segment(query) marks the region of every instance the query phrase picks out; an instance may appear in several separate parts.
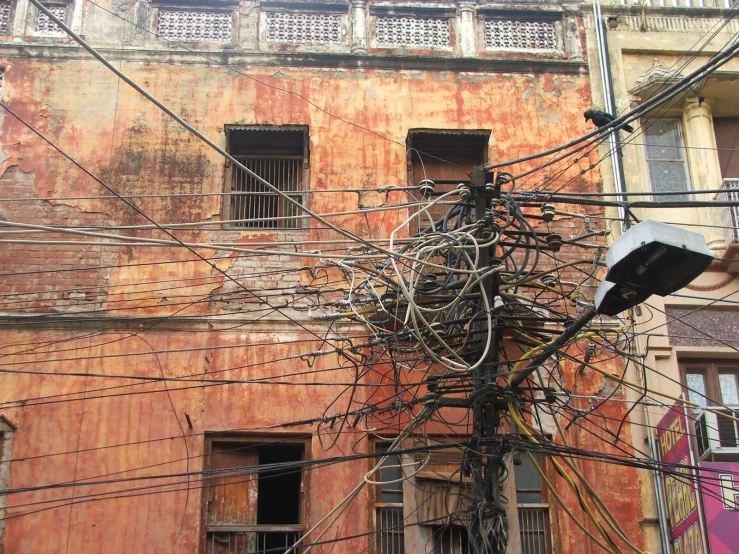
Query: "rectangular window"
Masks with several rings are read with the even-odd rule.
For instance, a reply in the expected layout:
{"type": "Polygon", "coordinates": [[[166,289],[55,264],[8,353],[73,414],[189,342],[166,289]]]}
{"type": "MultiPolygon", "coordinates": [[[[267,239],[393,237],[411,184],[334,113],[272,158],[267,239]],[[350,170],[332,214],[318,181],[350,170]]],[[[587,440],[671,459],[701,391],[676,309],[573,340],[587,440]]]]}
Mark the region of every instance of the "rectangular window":
{"type": "MultiPolygon", "coordinates": [[[[403,478],[403,474],[401,466],[401,457],[397,455],[390,455],[381,463],[380,470],[375,473],[375,480],[385,483],[375,487],[375,513],[377,554],[404,554],[403,478]]],[[[387,452],[388,445],[378,444],[376,448],[376,453],[387,452]]]]}
{"type": "MultiPolygon", "coordinates": [[[[250,170],[300,204],[304,204],[304,194],[307,189],[309,157],[308,128],[304,126],[247,126],[231,125],[226,127],[229,153],[250,170]]],[[[229,186],[230,194],[228,208],[230,226],[238,227],[295,229],[301,227],[300,209],[272,191],[253,176],[234,166],[231,171],[229,186]]]]}
{"type": "MultiPolygon", "coordinates": [[[[51,35],[66,35],[66,33],[51,20],[45,13],[38,11],[36,25],[36,32],[51,35]]],[[[66,4],[43,4],[53,15],[66,24],[66,18],[68,7],[66,4]]]]}
{"type": "Polygon", "coordinates": [[[396,47],[401,48],[405,47],[426,48],[447,48],[451,46],[449,18],[431,18],[384,16],[378,16],[376,24],[376,42],[378,47],[396,47]]]}
{"type": "Polygon", "coordinates": [[[232,37],[232,12],[212,11],[174,10],[160,9],[157,24],[157,37],[164,40],[199,42],[230,42],[232,37]]]}
{"type": "MultiPolygon", "coordinates": [[[[739,201],[739,118],[714,118],[713,123],[721,174],[723,179],[722,188],[726,191],[715,198],[722,201],[739,201]]],[[[726,206],[721,208],[721,214],[722,224],[726,227],[725,236],[727,245],[739,241],[739,206],[726,206]]]]}
{"type": "Polygon", "coordinates": [[[713,118],[714,130],[722,179],[730,179],[739,180],[739,118],[735,117],[731,118],[713,118]]]}
{"type": "MultiPolygon", "coordinates": [[[[520,458],[520,463],[515,459],[515,479],[522,554],[551,554],[551,545],[549,511],[546,492],[541,476],[529,455],[524,452],[520,458]]],[[[540,468],[544,468],[543,457],[539,455],[534,456],[540,468]]]]}
{"type": "MultiPolygon", "coordinates": [[[[429,179],[435,182],[435,197],[454,190],[461,181],[469,182],[470,178],[468,174],[474,166],[484,165],[486,161],[490,131],[483,130],[473,131],[419,129],[410,131],[408,136],[410,180],[410,186],[418,186],[422,180],[429,179]]],[[[450,204],[438,204],[428,211],[436,222],[443,217],[450,208],[450,204]]],[[[429,221],[428,216],[422,216],[420,223],[425,228],[429,221]]],[[[451,196],[448,202],[459,202],[459,196],[451,196]]]]}
{"type": "Polygon", "coordinates": [[[287,444],[283,441],[264,443],[229,438],[221,440],[213,440],[210,444],[209,470],[218,472],[214,479],[208,479],[204,496],[205,542],[205,554],[233,554],[245,552],[269,552],[273,554],[282,554],[302,536],[302,474],[299,463],[304,457],[305,443],[287,444]]]}
{"type": "Polygon", "coordinates": [[[513,51],[557,51],[557,45],[554,22],[548,21],[518,21],[491,19],[484,22],[484,36],[486,48],[490,50],[513,51]]]}
{"type": "Polygon", "coordinates": [[[687,396],[690,401],[705,405],[721,405],[731,407],[739,407],[739,364],[729,361],[725,362],[691,362],[682,364],[687,396]]]}
{"type": "Polygon", "coordinates": [[[0,1],[0,34],[10,34],[10,25],[11,3],[9,0],[0,1]]]}
{"type": "Polygon", "coordinates": [[[300,44],[341,44],[341,19],[339,15],[312,13],[269,12],[266,16],[266,24],[267,28],[266,37],[268,42],[275,43],[300,44]]]}
{"type": "Polygon", "coordinates": [[[733,461],[739,458],[739,425],[732,419],[720,416],[723,412],[735,417],[739,416],[739,364],[731,361],[725,362],[691,362],[681,364],[686,395],[690,401],[695,402],[703,406],[711,406],[716,412],[703,411],[699,408],[692,409],[695,420],[695,442],[700,460],[711,459],[715,461],[733,461]]]}
{"type": "Polygon", "coordinates": [[[468,532],[466,527],[455,525],[448,525],[446,526],[433,528],[433,554],[469,554],[470,550],[468,540],[468,532]]]}
{"type": "MultiPolygon", "coordinates": [[[[690,190],[690,186],[681,126],[678,119],[660,119],[655,121],[649,121],[641,126],[645,129],[646,155],[651,189],[653,193],[676,192],[686,192],[690,190]]],[[[655,195],[652,200],[660,202],[688,201],[688,194],[678,195],[655,195]]]]}

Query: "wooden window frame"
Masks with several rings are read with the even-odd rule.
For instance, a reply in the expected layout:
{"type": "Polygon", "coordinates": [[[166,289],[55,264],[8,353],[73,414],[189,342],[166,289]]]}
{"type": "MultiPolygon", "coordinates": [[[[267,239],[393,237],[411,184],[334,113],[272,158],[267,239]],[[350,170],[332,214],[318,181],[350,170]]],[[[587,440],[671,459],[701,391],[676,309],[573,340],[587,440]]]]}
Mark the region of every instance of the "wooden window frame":
{"type": "MultiPolygon", "coordinates": [[[[444,139],[448,142],[464,137],[478,138],[483,145],[480,152],[482,165],[488,164],[488,155],[492,131],[488,129],[445,129],[423,128],[413,128],[408,130],[406,141],[407,153],[407,182],[409,187],[417,187],[422,179],[429,178],[437,184],[436,190],[432,198],[441,194],[455,189],[457,184],[461,182],[469,182],[470,178],[464,172],[471,170],[473,166],[464,166],[458,176],[451,179],[439,179],[434,177],[433,173],[429,175],[414,175],[414,167],[420,157],[416,151],[418,138],[436,137],[441,143],[444,139]]],[[[414,235],[419,229],[428,225],[428,216],[415,216],[411,222],[410,231],[414,235]]],[[[422,199],[419,192],[414,192],[413,196],[418,200],[422,199]]],[[[440,213],[432,213],[433,218],[437,217],[440,213]]],[[[460,152],[454,152],[450,157],[456,156],[460,152]]],[[[453,201],[459,201],[459,197],[453,197],[453,201]]],[[[417,150],[423,151],[423,147],[417,150]]],[[[446,159],[439,155],[441,159],[446,159]]]]}
{"type": "Polygon", "coordinates": [[[689,392],[687,388],[687,373],[702,373],[705,378],[709,405],[714,406],[718,406],[725,405],[732,408],[737,408],[738,404],[724,404],[720,393],[719,378],[719,374],[735,374],[739,383],[739,360],[727,358],[726,361],[718,360],[690,360],[680,361],[679,365],[681,386],[686,398],[689,398],[689,392]],[[722,401],[718,402],[720,398],[722,401]]]}
{"type": "MultiPolygon", "coordinates": [[[[211,470],[213,443],[243,444],[247,446],[301,446],[303,450],[302,461],[310,460],[312,436],[301,435],[252,435],[221,433],[206,433],[203,451],[203,471],[211,470]]],[[[219,525],[217,530],[224,533],[237,532],[263,531],[268,532],[304,532],[307,524],[308,492],[310,488],[310,472],[303,471],[301,475],[299,506],[299,523],[294,525],[273,525],[267,524],[245,525],[219,525]]],[[[209,486],[206,480],[203,489],[200,512],[201,528],[198,552],[207,553],[208,517],[209,486]]]]}

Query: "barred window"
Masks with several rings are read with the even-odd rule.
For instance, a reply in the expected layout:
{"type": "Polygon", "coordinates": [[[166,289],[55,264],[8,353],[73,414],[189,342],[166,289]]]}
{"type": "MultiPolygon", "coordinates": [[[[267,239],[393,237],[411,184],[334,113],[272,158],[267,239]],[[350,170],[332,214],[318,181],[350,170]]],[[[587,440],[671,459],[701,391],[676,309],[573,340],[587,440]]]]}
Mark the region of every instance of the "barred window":
{"type": "Polygon", "coordinates": [[[167,10],[161,9],[159,13],[157,28],[157,34],[158,38],[166,40],[202,42],[230,42],[232,35],[232,14],[228,12],[177,10],[167,10]]]}
{"type": "MultiPolygon", "coordinates": [[[[515,459],[515,479],[522,554],[548,554],[552,553],[549,511],[546,491],[543,486],[543,481],[540,474],[529,455],[525,452],[520,455],[520,462],[515,459]]],[[[533,455],[540,468],[544,468],[543,457],[539,455],[533,455]]]]}
{"type": "Polygon", "coordinates": [[[444,48],[450,46],[450,28],[448,19],[380,16],[377,18],[376,41],[378,46],[397,47],[444,48]]]}
{"type": "Polygon", "coordinates": [[[10,30],[10,23],[11,3],[9,0],[0,1],[0,34],[8,34],[10,30]]]}
{"type": "Polygon", "coordinates": [[[484,36],[486,48],[493,50],[515,50],[552,51],[557,49],[556,37],[554,23],[546,21],[521,21],[499,20],[485,20],[484,27],[484,36]]]}
{"type": "MultiPolygon", "coordinates": [[[[379,470],[375,475],[375,480],[385,483],[377,486],[375,495],[376,541],[378,554],[404,554],[404,525],[403,502],[403,491],[401,459],[400,455],[388,455],[382,463],[379,470]]],[[[379,453],[388,451],[388,446],[384,444],[378,444],[375,450],[379,453]]]]}
{"type": "MultiPolygon", "coordinates": [[[[660,119],[646,124],[641,128],[645,129],[646,155],[651,189],[653,193],[672,192],[688,192],[690,188],[681,126],[678,119],[660,119]]],[[[659,202],[688,201],[688,194],[663,196],[655,195],[652,200],[659,202]]]]}
{"type": "MultiPolygon", "coordinates": [[[[39,10],[37,15],[36,28],[36,32],[51,35],[65,35],[65,32],[44,13],[39,10]]],[[[53,15],[66,24],[66,18],[68,7],[66,4],[51,4],[49,5],[44,5],[53,15]]]]}
{"type": "Polygon", "coordinates": [[[339,15],[314,14],[285,13],[267,12],[267,32],[266,37],[268,42],[277,43],[312,44],[339,44],[341,40],[341,19],[339,15]]]}
{"type": "Polygon", "coordinates": [[[468,538],[468,532],[467,528],[462,526],[449,524],[445,526],[434,526],[432,535],[433,545],[433,554],[471,554],[468,538]]]}
{"type": "MultiPolygon", "coordinates": [[[[229,153],[251,171],[287,195],[298,204],[303,204],[308,180],[308,128],[304,126],[234,126],[227,126],[229,153]]],[[[274,192],[253,176],[234,165],[231,170],[230,183],[229,224],[235,227],[296,229],[301,227],[300,209],[274,192]]]]}

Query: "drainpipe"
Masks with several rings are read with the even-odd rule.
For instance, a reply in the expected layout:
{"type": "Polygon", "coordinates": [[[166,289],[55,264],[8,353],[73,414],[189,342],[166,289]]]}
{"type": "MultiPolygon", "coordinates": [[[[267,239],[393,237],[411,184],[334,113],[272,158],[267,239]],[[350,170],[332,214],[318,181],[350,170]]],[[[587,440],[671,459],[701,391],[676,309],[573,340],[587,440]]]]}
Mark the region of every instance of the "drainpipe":
{"type": "MultiPolygon", "coordinates": [[[[593,0],[593,14],[601,77],[606,108],[609,113],[617,115],[607,40],[607,31],[603,19],[599,0],[593,0]]],[[[620,201],[626,201],[625,190],[625,180],[619,131],[609,133],[609,147],[614,154],[612,161],[615,189],[620,201]]],[[[667,533],[668,528],[663,493],[658,472],[653,469],[652,474],[657,506],[659,529],[663,553],[670,554],[671,550],[667,533]]],[[[653,434],[649,430],[647,433],[652,460],[657,460],[657,448],[653,434]]],[[[622,221],[622,230],[628,229],[630,225],[628,221],[626,208],[619,205],[619,215],[622,221]]],[[[651,423],[648,409],[644,409],[647,429],[651,429],[651,423]]]]}
{"type": "MultiPolygon", "coordinates": [[[[593,11],[596,39],[605,104],[605,111],[617,116],[617,110],[614,96],[609,54],[607,43],[605,24],[602,17],[600,4],[599,0],[593,0],[593,11]]],[[[610,150],[613,154],[612,163],[615,187],[619,201],[626,201],[625,190],[625,181],[619,131],[610,132],[608,139],[610,150]]],[[[619,206],[619,213],[622,223],[622,231],[630,228],[625,207],[619,206]]]]}

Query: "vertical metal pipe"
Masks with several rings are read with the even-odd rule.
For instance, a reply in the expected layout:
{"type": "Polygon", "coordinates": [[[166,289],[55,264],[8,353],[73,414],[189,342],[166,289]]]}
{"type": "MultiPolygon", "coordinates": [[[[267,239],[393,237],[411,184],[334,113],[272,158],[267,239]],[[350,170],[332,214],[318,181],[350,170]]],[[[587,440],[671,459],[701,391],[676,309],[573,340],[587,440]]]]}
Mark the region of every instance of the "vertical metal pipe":
{"type": "MultiPolygon", "coordinates": [[[[617,112],[613,92],[613,88],[606,34],[599,0],[593,0],[593,16],[599,59],[600,70],[605,102],[605,109],[616,116],[617,112]]],[[[625,180],[620,142],[618,131],[609,133],[609,147],[613,153],[612,164],[614,176],[614,182],[619,201],[625,201],[625,180]]],[[[619,213],[622,223],[622,229],[628,229],[629,225],[626,210],[623,206],[619,206],[619,213]]]]}

